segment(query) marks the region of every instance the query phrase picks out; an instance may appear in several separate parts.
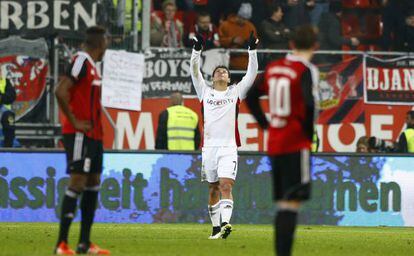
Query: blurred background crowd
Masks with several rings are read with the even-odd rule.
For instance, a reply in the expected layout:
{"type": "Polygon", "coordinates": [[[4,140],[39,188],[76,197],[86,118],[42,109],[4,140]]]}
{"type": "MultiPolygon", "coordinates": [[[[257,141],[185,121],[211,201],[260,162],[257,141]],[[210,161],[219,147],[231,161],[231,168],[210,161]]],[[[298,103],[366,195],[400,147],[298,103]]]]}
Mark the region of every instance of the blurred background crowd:
{"type": "Polygon", "coordinates": [[[227,48],[239,48],[244,47],[250,31],[256,32],[261,39],[261,48],[286,49],[290,31],[299,25],[312,24],[320,28],[321,50],[337,50],[354,49],[359,50],[410,51],[414,50],[414,1],[406,0],[266,0],[231,0],[227,1],[213,0],[168,0],[164,1],[153,1],[151,32],[151,46],[176,47],[189,46],[189,38],[196,33],[202,34],[206,39],[206,48],[222,47],[227,48]]]}

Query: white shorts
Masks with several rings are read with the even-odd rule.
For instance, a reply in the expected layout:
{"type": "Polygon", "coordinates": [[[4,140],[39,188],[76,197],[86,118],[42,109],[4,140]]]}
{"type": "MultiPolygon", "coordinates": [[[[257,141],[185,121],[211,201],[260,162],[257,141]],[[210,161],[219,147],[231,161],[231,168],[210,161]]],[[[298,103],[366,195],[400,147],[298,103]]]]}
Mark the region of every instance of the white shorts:
{"type": "Polygon", "coordinates": [[[235,180],[237,174],[238,164],[238,160],[237,147],[202,147],[202,161],[201,176],[201,180],[211,183],[217,182],[221,178],[229,178],[235,180]]]}

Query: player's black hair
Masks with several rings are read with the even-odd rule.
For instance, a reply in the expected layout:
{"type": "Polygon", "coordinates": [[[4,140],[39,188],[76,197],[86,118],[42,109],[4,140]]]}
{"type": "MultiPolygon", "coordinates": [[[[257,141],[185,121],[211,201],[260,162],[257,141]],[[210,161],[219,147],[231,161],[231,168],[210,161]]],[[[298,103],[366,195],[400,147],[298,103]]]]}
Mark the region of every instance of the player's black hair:
{"type": "Polygon", "coordinates": [[[100,26],[91,26],[93,27],[89,27],[86,31],[85,42],[86,47],[93,49],[99,48],[102,44],[102,42],[104,39],[106,33],[106,29],[104,27],[100,26]]]}
{"type": "Polygon", "coordinates": [[[314,47],[318,39],[318,33],[317,28],[311,25],[302,25],[304,26],[300,26],[297,28],[295,30],[292,34],[290,39],[293,43],[296,49],[301,50],[309,50],[314,47]]]}
{"type": "Polygon", "coordinates": [[[215,71],[220,68],[222,68],[226,70],[228,74],[228,75],[230,79],[230,70],[228,69],[229,68],[223,65],[220,65],[218,66],[213,70],[212,77],[214,77],[215,71]]]}

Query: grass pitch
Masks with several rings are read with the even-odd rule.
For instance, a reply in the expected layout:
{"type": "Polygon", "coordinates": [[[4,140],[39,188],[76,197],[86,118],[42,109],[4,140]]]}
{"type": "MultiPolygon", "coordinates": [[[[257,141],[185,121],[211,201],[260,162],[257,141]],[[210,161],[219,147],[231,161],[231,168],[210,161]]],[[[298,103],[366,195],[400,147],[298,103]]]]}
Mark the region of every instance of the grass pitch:
{"type": "MultiPolygon", "coordinates": [[[[208,256],[259,255],[273,255],[273,230],[271,225],[234,225],[235,230],[227,240],[207,240],[211,228],[210,225],[192,224],[95,224],[92,234],[93,241],[104,248],[110,249],[113,255],[117,256],[142,255],[148,256],[157,255],[179,256],[192,255],[208,256]]],[[[379,256],[383,255],[402,256],[414,255],[414,228],[392,228],[378,227],[368,228],[348,227],[302,226],[297,229],[294,256],[325,256],[348,255],[379,256]]],[[[55,244],[58,230],[58,224],[40,223],[0,223],[0,255],[25,255],[38,256],[51,255],[55,244]]],[[[79,223],[74,223],[70,236],[71,248],[75,247],[79,232],[79,223]]]]}

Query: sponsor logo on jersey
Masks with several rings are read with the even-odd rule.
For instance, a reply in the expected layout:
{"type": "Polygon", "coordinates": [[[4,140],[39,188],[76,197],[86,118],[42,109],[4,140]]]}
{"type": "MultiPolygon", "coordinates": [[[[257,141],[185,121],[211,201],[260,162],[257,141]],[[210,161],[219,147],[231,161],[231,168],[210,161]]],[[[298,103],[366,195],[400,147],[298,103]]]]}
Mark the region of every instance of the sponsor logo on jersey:
{"type": "Polygon", "coordinates": [[[235,103],[235,99],[224,99],[218,100],[212,99],[208,99],[207,102],[207,104],[215,106],[219,106],[224,105],[231,104],[235,103]]]}

